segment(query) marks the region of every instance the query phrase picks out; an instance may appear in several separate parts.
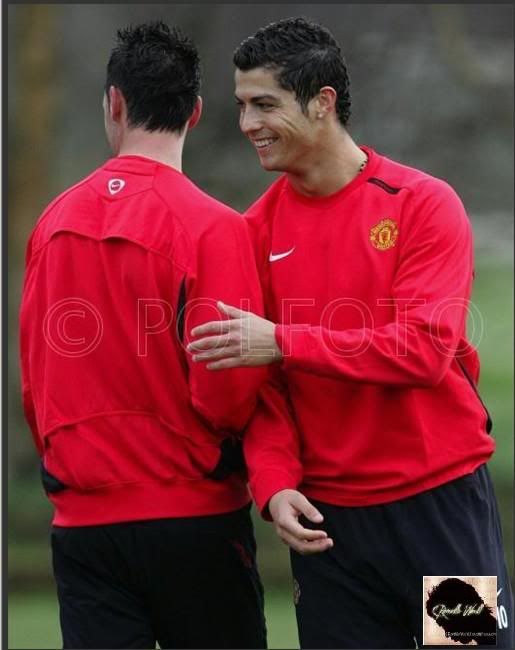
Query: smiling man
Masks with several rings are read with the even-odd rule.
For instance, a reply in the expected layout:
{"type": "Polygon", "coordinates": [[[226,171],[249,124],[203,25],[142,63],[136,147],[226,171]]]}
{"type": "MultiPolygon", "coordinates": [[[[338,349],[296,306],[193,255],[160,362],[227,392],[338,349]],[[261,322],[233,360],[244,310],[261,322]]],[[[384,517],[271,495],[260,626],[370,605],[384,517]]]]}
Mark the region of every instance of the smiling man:
{"type": "MultiPolygon", "coordinates": [[[[303,648],[396,648],[422,645],[423,575],[497,575],[500,597],[498,605],[513,611],[493,487],[485,464],[494,452],[490,418],[477,391],[479,364],[477,354],[467,340],[465,328],[473,275],[473,250],[470,224],[460,199],[447,183],[355,144],[347,129],[351,106],[347,68],[339,46],[328,30],[298,17],[271,24],[244,41],[234,54],[236,90],[241,130],[255,148],[263,169],[284,172],[247,212],[264,292],[268,319],[221,304],[229,320],[195,327],[190,349],[196,362],[206,362],[211,369],[276,364],[284,372],[300,437],[300,444],[253,422],[245,441],[252,491],[262,514],[272,517],[280,537],[290,545],[300,640],[303,648]],[[292,463],[294,449],[304,467],[301,480],[292,463]]],[[[512,647],[512,627],[498,629],[498,647],[512,647]]]]}

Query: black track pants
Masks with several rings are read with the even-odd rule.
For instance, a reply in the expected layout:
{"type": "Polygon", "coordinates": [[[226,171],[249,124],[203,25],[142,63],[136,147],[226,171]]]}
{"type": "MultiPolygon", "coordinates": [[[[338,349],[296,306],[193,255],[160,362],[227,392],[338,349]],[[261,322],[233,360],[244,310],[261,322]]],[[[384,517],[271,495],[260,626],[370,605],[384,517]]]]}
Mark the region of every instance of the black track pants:
{"type": "Polygon", "coordinates": [[[249,507],[236,512],[213,516],[157,520],[106,525],[68,528],[54,527],[51,534],[54,571],[57,584],[64,648],[154,648],[157,642],[161,648],[266,648],[266,633],[263,608],[263,592],[256,566],[256,549],[249,507]]]}
{"type": "MultiPolygon", "coordinates": [[[[412,497],[384,505],[364,507],[340,507],[313,501],[324,516],[323,527],[334,540],[334,547],[327,552],[310,556],[302,556],[292,551],[291,557],[297,604],[296,610],[301,648],[404,648],[423,647],[423,576],[497,576],[497,648],[513,648],[513,599],[505,562],[498,512],[492,484],[485,465],[472,474],[412,497]]],[[[458,643],[458,647],[472,647],[458,643]]]]}

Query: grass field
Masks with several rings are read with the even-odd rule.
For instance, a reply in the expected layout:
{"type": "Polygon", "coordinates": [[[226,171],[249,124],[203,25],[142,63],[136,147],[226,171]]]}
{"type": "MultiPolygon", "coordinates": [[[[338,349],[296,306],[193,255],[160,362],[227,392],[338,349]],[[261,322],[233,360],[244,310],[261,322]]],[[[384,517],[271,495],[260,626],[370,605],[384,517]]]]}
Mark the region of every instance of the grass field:
{"type": "MultiPolygon", "coordinates": [[[[59,630],[57,601],[54,594],[45,592],[12,595],[9,599],[8,606],[9,611],[8,620],[8,646],[9,650],[20,649],[54,649],[63,647],[59,630]]],[[[278,590],[267,590],[266,603],[266,614],[268,633],[269,647],[278,649],[293,648],[298,648],[294,609],[290,593],[278,590]]]]}

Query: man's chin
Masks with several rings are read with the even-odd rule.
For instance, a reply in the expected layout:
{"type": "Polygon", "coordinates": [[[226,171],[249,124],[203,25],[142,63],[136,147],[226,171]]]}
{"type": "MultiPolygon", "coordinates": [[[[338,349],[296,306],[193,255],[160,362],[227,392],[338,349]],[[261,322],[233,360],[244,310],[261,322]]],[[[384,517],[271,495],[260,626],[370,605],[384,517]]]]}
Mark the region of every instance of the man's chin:
{"type": "Polygon", "coordinates": [[[279,172],[284,171],[283,166],[277,161],[271,160],[273,159],[260,158],[259,161],[262,168],[266,171],[274,171],[279,172]]]}

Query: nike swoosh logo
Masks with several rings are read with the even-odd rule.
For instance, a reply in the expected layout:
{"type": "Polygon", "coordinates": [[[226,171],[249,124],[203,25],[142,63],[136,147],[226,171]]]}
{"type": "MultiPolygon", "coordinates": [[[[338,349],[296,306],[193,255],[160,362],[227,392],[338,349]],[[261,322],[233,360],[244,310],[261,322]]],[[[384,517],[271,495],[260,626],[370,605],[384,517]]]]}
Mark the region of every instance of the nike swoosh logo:
{"type": "Polygon", "coordinates": [[[283,253],[278,254],[274,254],[270,253],[269,258],[269,262],[274,262],[284,258],[291,254],[295,249],[295,246],[288,251],[283,253]]]}

